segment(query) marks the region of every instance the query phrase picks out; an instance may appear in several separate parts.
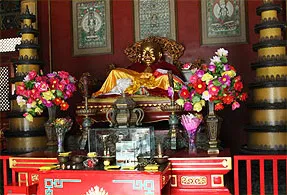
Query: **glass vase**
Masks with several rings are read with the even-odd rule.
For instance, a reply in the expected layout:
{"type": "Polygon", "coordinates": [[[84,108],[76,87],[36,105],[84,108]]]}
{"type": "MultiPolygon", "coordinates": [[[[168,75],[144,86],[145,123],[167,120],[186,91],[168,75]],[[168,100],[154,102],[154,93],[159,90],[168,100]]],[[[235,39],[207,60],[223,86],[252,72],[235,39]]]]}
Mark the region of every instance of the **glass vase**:
{"type": "Polygon", "coordinates": [[[56,106],[53,106],[48,108],[48,119],[46,123],[45,124],[45,130],[47,138],[47,150],[50,151],[56,151],[57,149],[57,137],[55,129],[52,123],[56,118],[56,106]]]}
{"type": "Polygon", "coordinates": [[[197,153],[196,142],[196,130],[194,131],[187,131],[188,135],[189,150],[188,148],[188,150],[189,154],[193,154],[197,153]]]}

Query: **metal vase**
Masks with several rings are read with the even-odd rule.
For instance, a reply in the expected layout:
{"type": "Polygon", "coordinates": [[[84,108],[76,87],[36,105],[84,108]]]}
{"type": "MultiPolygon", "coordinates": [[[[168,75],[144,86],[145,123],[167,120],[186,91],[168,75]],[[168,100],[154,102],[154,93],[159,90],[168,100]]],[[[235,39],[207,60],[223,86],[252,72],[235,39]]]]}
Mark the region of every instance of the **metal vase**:
{"type": "Polygon", "coordinates": [[[52,123],[56,118],[56,106],[53,106],[48,108],[48,120],[45,124],[45,130],[47,138],[47,150],[50,151],[56,151],[57,149],[57,137],[55,129],[52,123]]]}
{"type": "Polygon", "coordinates": [[[208,114],[206,118],[207,130],[208,138],[209,142],[208,154],[215,155],[219,154],[218,142],[219,128],[219,118],[215,115],[214,110],[214,103],[212,102],[208,102],[208,114]]]}

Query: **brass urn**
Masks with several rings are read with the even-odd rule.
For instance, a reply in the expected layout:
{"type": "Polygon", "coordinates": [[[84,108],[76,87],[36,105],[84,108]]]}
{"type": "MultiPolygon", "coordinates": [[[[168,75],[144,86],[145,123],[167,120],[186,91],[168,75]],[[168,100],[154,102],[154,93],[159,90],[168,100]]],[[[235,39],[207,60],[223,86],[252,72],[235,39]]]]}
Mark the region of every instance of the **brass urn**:
{"type": "Polygon", "coordinates": [[[136,103],[130,96],[126,96],[124,92],[113,104],[111,109],[106,113],[106,117],[109,123],[110,123],[110,127],[125,127],[140,126],[144,116],[144,112],[143,109],[139,108],[134,108],[136,107],[136,103]]]}

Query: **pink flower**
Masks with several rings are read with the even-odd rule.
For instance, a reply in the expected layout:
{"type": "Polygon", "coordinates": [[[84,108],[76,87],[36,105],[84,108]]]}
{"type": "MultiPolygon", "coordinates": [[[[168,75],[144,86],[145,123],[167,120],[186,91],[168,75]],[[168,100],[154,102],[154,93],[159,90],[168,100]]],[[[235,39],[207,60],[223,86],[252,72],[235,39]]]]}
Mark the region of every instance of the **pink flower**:
{"type": "Polygon", "coordinates": [[[217,95],[219,91],[219,87],[213,85],[209,85],[208,87],[208,91],[210,95],[215,96],[217,95]]]}
{"type": "Polygon", "coordinates": [[[28,74],[29,80],[33,80],[37,75],[37,72],[34,70],[30,71],[28,74]]]}
{"type": "Polygon", "coordinates": [[[232,106],[232,110],[234,110],[240,107],[240,104],[239,103],[235,101],[236,102],[233,102],[232,106]]]}
{"type": "Polygon", "coordinates": [[[196,83],[199,77],[195,74],[193,75],[191,75],[189,79],[189,82],[193,84],[196,83]]]}
{"type": "Polygon", "coordinates": [[[196,75],[200,78],[206,73],[204,71],[199,69],[199,70],[196,71],[196,75]]]}
{"type": "Polygon", "coordinates": [[[52,78],[56,77],[56,73],[54,72],[50,73],[48,73],[47,76],[48,78],[52,78]]]}
{"type": "Polygon", "coordinates": [[[225,75],[219,78],[218,77],[219,82],[220,82],[224,85],[230,86],[231,80],[230,82],[230,78],[226,73],[225,75]]]}
{"type": "Polygon", "coordinates": [[[69,73],[65,71],[59,71],[58,74],[60,77],[64,79],[69,78],[69,73]]]}
{"type": "Polygon", "coordinates": [[[193,107],[191,103],[192,102],[185,102],[184,105],[184,110],[187,111],[191,111],[193,107]]]}
{"type": "Polygon", "coordinates": [[[47,91],[49,86],[48,85],[46,82],[41,81],[41,82],[35,84],[35,86],[40,92],[47,91]]]}
{"type": "Polygon", "coordinates": [[[208,70],[212,72],[215,72],[216,68],[217,67],[213,64],[211,64],[208,66],[208,70]]]}
{"type": "Polygon", "coordinates": [[[225,71],[229,71],[230,70],[230,66],[227,64],[226,64],[222,67],[224,67],[223,70],[225,71]]]}

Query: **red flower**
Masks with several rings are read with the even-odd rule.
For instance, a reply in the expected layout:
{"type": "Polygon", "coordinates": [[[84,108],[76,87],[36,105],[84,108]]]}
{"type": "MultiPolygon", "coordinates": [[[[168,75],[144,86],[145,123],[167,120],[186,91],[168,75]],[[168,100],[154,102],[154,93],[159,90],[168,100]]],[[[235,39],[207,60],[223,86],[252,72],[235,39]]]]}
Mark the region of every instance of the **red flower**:
{"type": "Polygon", "coordinates": [[[201,67],[204,71],[207,71],[208,69],[208,65],[206,64],[202,64],[201,67]]]}
{"type": "Polygon", "coordinates": [[[209,94],[210,94],[214,96],[216,96],[217,95],[219,91],[219,87],[213,85],[209,85],[209,89],[208,90],[209,94]]]}
{"type": "Polygon", "coordinates": [[[231,104],[234,100],[234,96],[230,95],[227,95],[222,98],[224,104],[231,104]]]}
{"type": "Polygon", "coordinates": [[[211,96],[209,100],[210,101],[218,100],[218,97],[214,96],[211,96]]]}
{"type": "Polygon", "coordinates": [[[186,89],[182,89],[180,92],[180,96],[185,99],[189,98],[190,96],[190,94],[188,90],[186,89]]]}
{"type": "Polygon", "coordinates": [[[243,85],[241,81],[237,81],[239,82],[235,82],[234,87],[235,90],[237,91],[241,91],[243,87],[243,85]]]}
{"type": "Polygon", "coordinates": [[[235,82],[237,82],[241,80],[241,76],[237,76],[234,78],[235,82]]]}
{"type": "Polygon", "coordinates": [[[206,89],[206,85],[205,82],[204,82],[200,80],[198,80],[195,84],[194,89],[195,87],[195,91],[199,94],[202,94],[205,90],[206,89]]]}
{"type": "Polygon", "coordinates": [[[63,101],[60,105],[60,110],[63,110],[64,111],[68,109],[69,107],[68,103],[63,101]]]}
{"type": "Polygon", "coordinates": [[[229,65],[230,69],[234,71],[235,73],[236,71],[236,69],[231,65],[229,65]]]}
{"type": "Polygon", "coordinates": [[[56,104],[55,105],[59,106],[62,102],[63,101],[59,98],[56,98],[52,101],[56,104]]]}
{"type": "Polygon", "coordinates": [[[222,103],[217,103],[215,106],[215,110],[218,111],[219,110],[223,110],[224,107],[222,103]]]}
{"type": "Polygon", "coordinates": [[[239,95],[239,99],[242,101],[246,101],[246,100],[248,97],[247,93],[242,93],[240,97],[239,95]]]}

